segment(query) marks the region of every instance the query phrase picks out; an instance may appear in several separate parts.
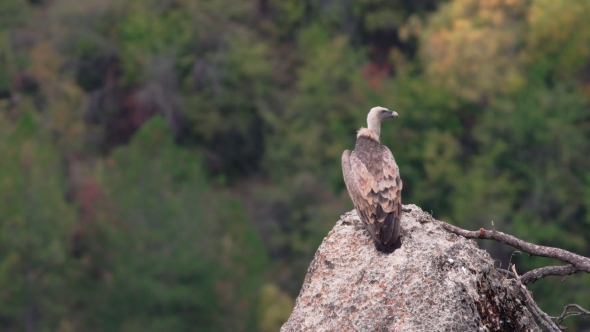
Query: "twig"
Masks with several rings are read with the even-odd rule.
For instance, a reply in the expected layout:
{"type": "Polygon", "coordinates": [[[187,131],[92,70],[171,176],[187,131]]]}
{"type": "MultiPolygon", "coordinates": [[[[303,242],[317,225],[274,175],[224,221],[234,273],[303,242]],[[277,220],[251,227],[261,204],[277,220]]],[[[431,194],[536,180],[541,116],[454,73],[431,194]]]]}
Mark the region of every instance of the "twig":
{"type": "Polygon", "coordinates": [[[508,270],[503,269],[499,268],[496,268],[496,270],[504,274],[514,278],[514,274],[508,270]]]}
{"type": "Polygon", "coordinates": [[[564,319],[572,316],[585,315],[590,315],[590,311],[587,310],[583,308],[577,304],[569,304],[564,307],[562,314],[558,317],[553,318],[556,320],[556,324],[560,325],[563,321],[564,319]],[[571,312],[568,310],[571,308],[575,308],[579,310],[580,311],[575,311],[571,312]]]}
{"type": "Polygon", "coordinates": [[[554,258],[570,264],[574,267],[576,272],[581,271],[590,273],[590,258],[572,253],[563,249],[536,245],[519,239],[513,236],[497,231],[492,231],[481,229],[477,231],[467,231],[442,221],[438,221],[444,229],[467,238],[478,239],[483,239],[494,240],[501,243],[507,244],[515,248],[526,252],[532,255],[544,257],[554,258]]]}
{"type": "Polygon", "coordinates": [[[513,252],[510,256],[510,258],[508,264],[508,269],[510,269],[510,267],[513,263],[512,264],[512,259],[516,253],[521,254],[522,256],[522,252],[517,250],[513,252]]]}
{"type": "Polygon", "coordinates": [[[515,265],[512,265],[512,272],[514,275],[517,284],[519,288],[527,300],[527,304],[528,304],[531,311],[536,320],[546,327],[550,332],[560,332],[561,330],[551,319],[551,317],[549,316],[540,309],[532,297],[532,296],[526,287],[522,284],[521,279],[516,272],[515,265]]]}

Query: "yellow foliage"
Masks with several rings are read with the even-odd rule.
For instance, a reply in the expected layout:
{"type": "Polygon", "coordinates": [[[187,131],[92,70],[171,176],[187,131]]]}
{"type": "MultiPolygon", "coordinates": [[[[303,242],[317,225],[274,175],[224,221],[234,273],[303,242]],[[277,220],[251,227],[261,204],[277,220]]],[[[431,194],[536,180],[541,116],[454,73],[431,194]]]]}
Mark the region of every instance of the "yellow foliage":
{"type": "Polygon", "coordinates": [[[491,94],[498,93],[509,93],[517,90],[523,86],[525,80],[521,71],[521,62],[519,58],[519,50],[524,28],[518,18],[526,13],[526,2],[522,0],[501,1],[497,0],[457,0],[448,4],[433,16],[431,23],[422,38],[422,56],[426,63],[427,74],[433,83],[445,86],[451,92],[470,101],[477,101],[491,94]]]}
{"type": "Polygon", "coordinates": [[[566,0],[559,1],[549,0],[455,0],[444,7],[432,17],[429,27],[422,36],[422,56],[426,64],[426,72],[432,82],[446,87],[451,93],[471,101],[479,101],[483,98],[500,93],[514,93],[526,84],[524,72],[526,66],[542,60],[549,65],[548,69],[561,78],[574,75],[588,65],[590,56],[590,7],[590,1],[566,0]]]}
{"type": "Polygon", "coordinates": [[[52,132],[59,134],[60,147],[68,150],[79,148],[82,143],[86,129],[81,114],[80,110],[83,106],[87,98],[82,89],[76,84],[74,80],[67,76],[62,74],[60,69],[63,65],[65,60],[56,50],[54,46],[48,41],[44,41],[36,44],[30,51],[31,65],[31,69],[39,83],[41,91],[46,98],[48,107],[46,111],[50,114],[52,120],[44,123],[52,132]]]}
{"type": "Polygon", "coordinates": [[[262,287],[261,292],[260,301],[258,307],[258,324],[261,332],[271,332],[278,331],[284,322],[286,322],[294,306],[294,301],[290,296],[282,291],[276,286],[273,284],[267,284],[262,287]]]}
{"type": "Polygon", "coordinates": [[[587,64],[590,57],[590,14],[590,2],[575,0],[534,0],[528,13],[527,20],[529,27],[527,35],[527,53],[531,61],[543,57],[547,57],[555,64],[557,71],[566,74],[572,74],[587,64]]]}

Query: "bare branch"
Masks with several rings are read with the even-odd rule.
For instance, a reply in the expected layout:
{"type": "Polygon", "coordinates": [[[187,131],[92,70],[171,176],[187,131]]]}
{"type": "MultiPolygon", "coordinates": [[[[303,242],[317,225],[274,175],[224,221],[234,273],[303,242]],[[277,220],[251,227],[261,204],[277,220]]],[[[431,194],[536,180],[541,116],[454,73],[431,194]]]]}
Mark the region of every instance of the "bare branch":
{"type": "Polygon", "coordinates": [[[570,264],[571,265],[557,266],[549,266],[535,269],[525,273],[521,277],[521,282],[525,285],[529,283],[533,283],[539,279],[552,275],[557,276],[567,276],[579,272],[574,266],[570,264]]]}
{"type": "Polygon", "coordinates": [[[551,332],[560,332],[561,330],[551,319],[551,317],[549,316],[540,309],[532,297],[531,293],[528,290],[521,282],[521,279],[516,272],[515,265],[512,265],[512,273],[514,274],[516,282],[519,288],[525,297],[533,315],[537,321],[538,321],[543,325],[551,332]]]}
{"type": "Polygon", "coordinates": [[[570,275],[581,271],[590,273],[590,258],[572,253],[563,249],[536,245],[522,240],[510,235],[494,230],[485,230],[481,228],[477,231],[468,231],[442,221],[437,221],[445,229],[450,232],[472,239],[483,239],[492,240],[506,244],[535,256],[554,258],[570,264],[559,266],[548,266],[532,270],[520,276],[517,273],[514,265],[511,266],[512,271],[497,268],[496,270],[514,279],[519,290],[525,297],[531,312],[537,321],[547,328],[550,332],[558,332],[566,328],[560,325],[564,319],[572,316],[585,315],[590,315],[589,311],[576,304],[570,304],[564,307],[563,313],[558,317],[550,317],[540,309],[532,297],[531,292],[524,286],[529,283],[533,283],[539,279],[552,275],[566,277],[570,275]],[[570,311],[570,309],[577,309],[577,311],[570,311]]]}
{"type": "MultiPolygon", "coordinates": [[[[477,239],[483,239],[494,240],[501,243],[507,244],[515,248],[526,252],[532,255],[544,257],[554,258],[562,261],[571,264],[575,270],[575,272],[582,271],[590,273],[590,258],[572,253],[563,249],[536,245],[519,239],[515,237],[502,232],[485,230],[481,227],[479,231],[467,231],[442,221],[438,221],[443,228],[451,232],[468,238],[477,239]]],[[[554,270],[559,272],[559,269],[554,270]]]]}
{"type": "Polygon", "coordinates": [[[561,324],[565,318],[572,317],[570,316],[586,315],[590,315],[590,311],[587,310],[583,308],[577,304],[569,304],[565,306],[561,316],[553,318],[556,320],[556,324],[561,324]],[[570,311],[568,310],[572,308],[574,308],[580,310],[578,311],[570,311]]]}

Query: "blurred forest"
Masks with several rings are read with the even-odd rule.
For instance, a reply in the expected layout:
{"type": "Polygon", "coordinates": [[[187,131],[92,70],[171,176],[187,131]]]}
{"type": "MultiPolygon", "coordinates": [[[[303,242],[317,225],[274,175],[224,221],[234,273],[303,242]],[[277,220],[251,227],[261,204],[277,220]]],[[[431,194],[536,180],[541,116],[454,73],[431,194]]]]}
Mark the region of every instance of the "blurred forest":
{"type": "MultiPolygon", "coordinates": [[[[382,140],[394,153],[404,181],[403,202],[417,204],[437,218],[471,229],[492,227],[538,244],[557,246],[590,257],[590,0],[243,0],[0,0],[0,331],[277,331],[290,313],[313,253],[341,214],[352,209],[339,166],[342,150],[354,148],[356,130],[365,124],[367,111],[377,104],[397,111],[401,118],[383,125],[382,140]]],[[[573,275],[562,283],[559,277],[543,279],[532,286],[537,302],[550,315],[559,315],[564,304],[575,302],[590,309],[590,275],[573,275]]],[[[522,272],[551,261],[514,254],[511,248],[481,243],[505,268],[510,258],[522,272]]],[[[573,318],[566,324],[575,331],[590,331],[590,318],[573,318]]]]}

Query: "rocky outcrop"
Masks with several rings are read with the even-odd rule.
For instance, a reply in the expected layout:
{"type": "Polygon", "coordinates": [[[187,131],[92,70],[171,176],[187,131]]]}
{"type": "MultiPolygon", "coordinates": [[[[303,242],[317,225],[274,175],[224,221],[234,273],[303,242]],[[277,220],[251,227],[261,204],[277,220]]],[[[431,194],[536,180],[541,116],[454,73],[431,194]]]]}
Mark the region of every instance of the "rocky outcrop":
{"type": "Polygon", "coordinates": [[[405,205],[402,221],[402,247],[391,254],[377,252],[355,211],[345,214],[323,241],[310,265],[294,309],[289,319],[281,328],[282,332],[299,331],[540,331],[524,304],[509,282],[495,268],[493,259],[473,241],[444,231],[430,215],[414,205],[405,205]]]}

